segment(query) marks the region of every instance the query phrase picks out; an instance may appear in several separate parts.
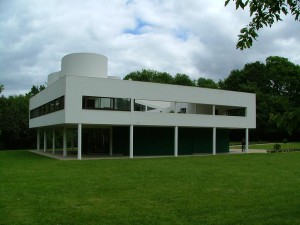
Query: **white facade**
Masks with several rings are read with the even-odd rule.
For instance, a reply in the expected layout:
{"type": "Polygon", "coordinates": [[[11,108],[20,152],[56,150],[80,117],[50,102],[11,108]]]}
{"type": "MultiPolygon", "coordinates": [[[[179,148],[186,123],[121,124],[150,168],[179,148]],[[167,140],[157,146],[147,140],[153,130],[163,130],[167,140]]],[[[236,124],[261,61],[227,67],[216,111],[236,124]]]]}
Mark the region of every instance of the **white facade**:
{"type": "MultiPolygon", "coordinates": [[[[41,106],[54,100],[64,96],[64,106],[59,110],[53,112],[43,113],[38,112],[37,116],[31,116],[29,123],[29,128],[42,128],[53,126],[75,127],[88,125],[115,126],[148,126],[171,127],[198,127],[236,129],[251,129],[256,128],[256,98],[254,94],[228,91],[202,88],[163,84],[142,82],[126,80],[122,80],[107,76],[107,58],[101,55],[85,53],[78,53],[65,56],[62,60],[61,71],[48,75],[48,87],[35,96],[30,99],[30,108],[31,112],[41,106]],[[128,111],[120,111],[115,108],[108,109],[95,104],[94,109],[87,109],[83,108],[83,97],[102,97],[101,104],[106,104],[105,101],[111,101],[108,99],[124,99],[130,103],[130,107],[128,111]],[[141,106],[145,109],[142,111],[135,111],[134,108],[135,103],[141,106]],[[243,112],[241,115],[230,115],[229,111],[234,111],[239,110],[243,112]]],[[[114,104],[119,100],[113,100],[114,104]]]]}

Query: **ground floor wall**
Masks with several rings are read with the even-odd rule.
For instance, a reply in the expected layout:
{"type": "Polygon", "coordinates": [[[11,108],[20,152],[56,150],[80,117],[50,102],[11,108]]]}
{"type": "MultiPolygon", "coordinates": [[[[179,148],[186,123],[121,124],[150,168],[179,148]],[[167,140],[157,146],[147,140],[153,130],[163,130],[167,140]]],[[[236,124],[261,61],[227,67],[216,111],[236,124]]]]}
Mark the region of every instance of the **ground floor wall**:
{"type": "Polygon", "coordinates": [[[135,127],[134,130],[134,155],[138,156],[161,155],[174,155],[174,128],[170,127],[135,127]]]}
{"type": "MultiPolygon", "coordinates": [[[[174,155],[174,127],[134,127],[134,156],[167,155],[174,155]]],[[[205,154],[211,154],[213,147],[213,128],[178,128],[178,155],[205,154]]],[[[113,150],[114,154],[129,155],[129,127],[123,127],[113,127],[113,150]]],[[[217,129],[216,136],[217,139],[216,144],[216,152],[219,153],[229,152],[229,129],[217,129]]]]}
{"type": "Polygon", "coordinates": [[[179,127],[163,127],[141,126],[98,126],[78,125],[78,129],[71,127],[58,127],[44,128],[42,133],[39,129],[37,136],[37,149],[39,150],[43,141],[44,152],[50,148],[54,154],[56,150],[63,149],[63,155],[67,156],[68,153],[76,151],[80,160],[81,152],[85,155],[91,155],[96,154],[110,156],[127,156],[131,157],[138,156],[169,156],[200,154],[212,154],[229,152],[229,129],[199,128],[179,127]],[[213,147],[215,142],[215,152],[213,147]]]}
{"type": "Polygon", "coordinates": [[[113,127],[112,130],[112,143],[113,153],[119,155],[125,155],[129,156],[129,148],[130,143],[129,142],[130,136],[129,127],[125,126],[120,126],[122,127],[113,127]]]}

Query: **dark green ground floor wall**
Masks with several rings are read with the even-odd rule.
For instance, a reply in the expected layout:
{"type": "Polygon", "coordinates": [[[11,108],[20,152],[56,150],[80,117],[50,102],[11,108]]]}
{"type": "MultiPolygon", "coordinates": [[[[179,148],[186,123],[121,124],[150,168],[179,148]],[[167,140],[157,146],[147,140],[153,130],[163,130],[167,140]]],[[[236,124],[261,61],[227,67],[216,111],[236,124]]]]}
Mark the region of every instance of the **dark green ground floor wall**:
{"type": "Polygon", "coordinates": [[[135,127],[134,130],[134,155],[140,156],[153,155],[173,155],[174,153],[174,128],[170,127],[135,127]]]}
{"type": "MultiPolygon", "coordinates": [[[[134,156],[169,155],[174,155],[174,127],[134,127],[134,156]]],[[[212,154],[212,128],[178,128],[178,155],[185,155],[201,153],[205,153],[212,154]]],[[[113,127],[113,150],[114,154],[129,155],[129,127],[113,127]]],[[[216,149],[217,153],[229,152],[229,129],[217,129],[217,140],[216,149]]]]}
{"type": "Polygon", "coordinates": [[[210,128],[179,128],[178,133],[178,154],[181,155],[185,155],[197,153],[212,153],[212,129],[210,128]]]}
{"type": "MultiPolygon", "coordinates": [[[[213,128],[179,128],[178,139],[178,154],[181,155],[201,153],[212,153],[213,128]]],[[[217,143],[216,144],[216,152],[218,153],[229,152],[229,133],[228,129],[217,129],[216,134],[217,143]]]]}
{"type": "Polygon", "coordinates": [[[113,137],[113,154],[128,155],[129,155],[129,147],[130,129],[131,128],[123,126],[125,127],[113,127],[112,135],[113,137]]]}
{"type": "Polygon", "coordinates": [[[217,141],[216,142],[216,152],[218,153],[222,153],[229,152],[229,130],[227,129],[217,129],[216,136],[217,141]]]}

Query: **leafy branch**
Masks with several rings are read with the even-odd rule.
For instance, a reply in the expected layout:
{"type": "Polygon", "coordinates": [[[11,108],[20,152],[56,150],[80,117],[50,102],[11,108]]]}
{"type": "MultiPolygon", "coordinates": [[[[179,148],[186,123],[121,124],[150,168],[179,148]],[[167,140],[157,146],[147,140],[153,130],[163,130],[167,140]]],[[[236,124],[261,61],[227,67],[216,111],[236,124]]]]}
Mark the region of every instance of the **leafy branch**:
{"type": "Polygon", "coordinates": [[[300,11],[300,0],[245,0],[247,1],[241,0],[225,0],[225,6],[227,6],[231,1],[235,2],[236,9],[237,11],[240,7],[243,11],[247,6],[249,7],[250,15],[252,18],[251,22],[245,27],[241,29],[240,33],[238,36],[238,41],[236,47],[238,49],[243,50],[252,46],[253,42],[258,36],[257,31],[264,27],[268,26],[271,27],[275,22],[282,21],[281,15],[285,16],[290,13],[293,15],[296,21],[299,21],[300,11]]]}

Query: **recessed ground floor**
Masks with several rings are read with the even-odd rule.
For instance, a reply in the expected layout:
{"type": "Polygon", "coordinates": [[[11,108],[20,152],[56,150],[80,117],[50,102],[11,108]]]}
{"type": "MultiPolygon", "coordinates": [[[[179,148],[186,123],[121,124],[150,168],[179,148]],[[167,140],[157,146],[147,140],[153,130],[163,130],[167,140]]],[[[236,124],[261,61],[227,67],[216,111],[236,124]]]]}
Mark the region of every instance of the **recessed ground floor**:
{"type": "MultiPolygon", "coordinates": [[[[37,129],[37,150],[54,154],[61,153],[64,158],[69,155],[73,155],[80,159],[83,157],[104,156],[109,157],[129,157],[131,158],[139,156],[173,156],[184,155],[207,154],[229,153],[229,129],[219,128],[209,128],[199,127],[195,128],[189,127],[174,127],[132,126],[99,126],[81,125],[59,126],[45,127],[37,129]]],[[[248,129],[241,131],[245,133],[246,151],[248,144],[248,129]]]]}

